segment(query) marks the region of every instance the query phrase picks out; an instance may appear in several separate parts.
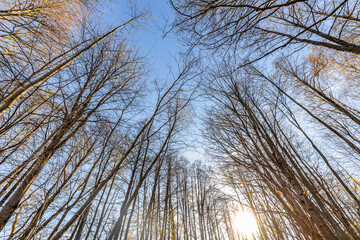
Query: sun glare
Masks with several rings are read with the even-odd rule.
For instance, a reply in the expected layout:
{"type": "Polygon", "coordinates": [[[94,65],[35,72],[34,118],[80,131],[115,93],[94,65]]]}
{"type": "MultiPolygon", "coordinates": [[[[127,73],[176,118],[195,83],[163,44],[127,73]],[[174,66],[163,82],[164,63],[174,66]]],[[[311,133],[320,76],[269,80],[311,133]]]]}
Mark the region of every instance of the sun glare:
{"type": "Polygon", "coordinates": [[[234,228],[237,232],[237,235],[239,235],[240,239],[253,239],[253,236],[256,235],[256,234],[258,230],[256,221],[254,216],[252,213],[245,211],[239,211],[234,215],[233,220],[233,224],[234,228]]]}

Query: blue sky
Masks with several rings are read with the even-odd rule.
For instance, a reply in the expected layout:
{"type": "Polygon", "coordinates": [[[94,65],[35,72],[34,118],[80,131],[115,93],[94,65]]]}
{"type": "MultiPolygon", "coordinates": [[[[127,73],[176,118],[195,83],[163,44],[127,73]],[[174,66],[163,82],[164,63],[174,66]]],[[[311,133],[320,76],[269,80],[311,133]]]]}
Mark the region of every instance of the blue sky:
{"type": "MultiPolygon", "coordinates": [[[[139,12],[144,11],[149,11],[148,16],[137,24],[138,28],[132,34],[129,40],[139,51],[139,56],[146,56],[146,63],[150,68],[151,72],[150,75],[152,79],[159,82],[166,81],[169,76],[170,67],[175,73],[178,69],[175,59],[180,51],[185,49],[173,34],[168,34],[164,38],[164,31],[169,29],[174,16],[172,10],[167,2],[163,0],[114,0],[105,6],[100,21],[113,27],[123,23],[131,19],[131,6],[136,6],[139,12]]],[[[182,137],[192,147],[183,147],[179,153],[184,156],[189,160],[194,160],[203,159],[203,155],[198,152],[204,153],[204,149],[201,143],[203,140],[200,136],[200,131],[197,126],[189,124],[187,131],[183,132],[182,137]],[[200,143],[194,144],[193,139],[200,139],[200,143]]],[[[192,119],[195,123],[200,124],[199,119],[192,119]]],[[[201,108],[198,103],[196,108],[201,108]]]]}
{"type": "Polygon", "coordinates": [[[125,0],[114,0],[104,7],[104,13],[102,18],[106,23],[114,26],[125,22],[130,19],[131,5],[135,6],[140,11],[149,11],[147,18],[139,22],[137,30],[133,31],[133,36],[130,37],[131,41],[139,50],[140,56],[147,56],[147,62],[152,68],[154,74],[158,77],[165,78],[176,55],[181,50],[181,45],[171,33],[165,39],[163,36],[163,29],[168,29],[173,17],[169,4],[163,0],[135,0],[131,1],[125,0]],[[169,20],[167,24],[167,19],[169,20]]]}

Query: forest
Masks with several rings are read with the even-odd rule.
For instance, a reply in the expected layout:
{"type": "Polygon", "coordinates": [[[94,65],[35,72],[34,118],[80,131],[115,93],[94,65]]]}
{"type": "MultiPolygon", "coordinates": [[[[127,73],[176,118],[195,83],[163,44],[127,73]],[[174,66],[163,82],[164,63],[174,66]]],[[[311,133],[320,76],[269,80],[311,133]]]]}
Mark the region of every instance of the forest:
{"type": "Polygon", "coordinates": [[[360,240],[360,56],[360,0],[170,0],[166,1],[120,0],[0,0],[0,240],[56,240],[60,239],[113,240],[360,240]],[[176,57],[163,59],[170,67],[155,70],[169,73],[158,78],[149,56],[140,49],[146,40],[134,40],[145,28],[163,39],[175,39],[182,46],[172,50],[176,57]],[[120,21],[106,19],[107,11],[117,3],[124,11],[114,11],[120,21]],[[160,1],[167,6],[162,17],[153,9],[160,6],[160,1]],[[157,30],[152,23],[154,18],[162,19],[157,30]]]}

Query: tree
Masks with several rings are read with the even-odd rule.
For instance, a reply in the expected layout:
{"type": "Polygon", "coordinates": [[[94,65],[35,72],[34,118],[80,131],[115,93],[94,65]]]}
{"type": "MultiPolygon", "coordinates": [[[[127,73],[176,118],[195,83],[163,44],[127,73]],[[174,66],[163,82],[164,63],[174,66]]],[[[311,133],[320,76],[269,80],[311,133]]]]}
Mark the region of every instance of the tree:
{"type": "Polygon", "coordinates": [[[188,35],[190,44],[200,45],[208,49],[243,49],[242,54],[247,62],[256,61],[270,54],[285,48],[291,48],[293,52],[306,45],[320,46],[333,50],[359,54],[359,47],[356,42],[358,34],[355,29],[359,26],[358,11],[358,1],[336,1],[326,2],[314,0],[310,1],[299,0],[289,1],[235,1],[231,0],[213,1],[182,0],[170,2],[177,13],[178,18],[174,23],[174,28],[188,35]]]}
{"type": "MultiPolygon", "coordinates": [[[[356,226],[357,218],[353,218],[354,214],[358,208],[358,193],[349,183],[348,179],[331,166],[326,156],[303,129],[292,109],[287,103],[288,97],[284,91],[279,91],[279,86],[271,84],[268,79],[249,70],[242,73],[226,74],[215,72],[211,81],[211,96],[216,106],[208,117],[209,137],[221,153],[226,155],[233,164],[228,171],[237,182],[232,184],[239,189],[254,211],[259,213],[260,219],[265,217],[262,213],[264,206],[266,214],[271,214],[268,220],[262,219],[278,232],[274,237],[284,234],[290,237],[296,229],[295,236],[299,238],[304,237],[310,239],[355,239],[359,237],[358,227],[356,226]],[[318,167],[318,161],[329,169],[331,173],[322,174],[318,167]],[[280,221],[284,227],[290,224],[294,230],[288,230],[279,226],[280,221]],[[309,157],[303,149],[307,149],[312,153],[309,157]],[[309,141],[305,144],[301,142],[304,137],[309,141]],[[332,186],[325,184],[331,178],[332,186]],[[281,218],[284,213],[287,223],[281,218]],[[274,210],[279,213],[267,213],[274,210]],[[274,218],[279,222],[275,225],[274,218]],[[242,182],[242,187],[236,186],[242,182]],[[337,191],[341,191],[340,197],[337,191]]],[[[275,80],[271,83],[279,82],[275,80]]]]}
{"type": "Polygon", "coordinates": [[[360,151],[358,137],[359,112],[355,103],[359,85],[354,80],[358,74],[357,60],[359,52],[357,42],[358,13],[359,9],[357,1],[276,1],[201,1],[186,0],[171,2],[178,15],[173,26],[187,41],[191,47],[215,53],[214,62],[206,61],[211,67],[204,70],[204,77],[207,81],[206,92],[215,106],[208,114],[208,137],[225,163],[223,172],[230,178],[229,184],[239,192],[239,203],[244,201],[256,213],[262,226],[262,236],[307,239],[357,239],[359,232],[356,215],[359,208],[359,195],[356,181],[358,174],[356,167],[360,151]]]}

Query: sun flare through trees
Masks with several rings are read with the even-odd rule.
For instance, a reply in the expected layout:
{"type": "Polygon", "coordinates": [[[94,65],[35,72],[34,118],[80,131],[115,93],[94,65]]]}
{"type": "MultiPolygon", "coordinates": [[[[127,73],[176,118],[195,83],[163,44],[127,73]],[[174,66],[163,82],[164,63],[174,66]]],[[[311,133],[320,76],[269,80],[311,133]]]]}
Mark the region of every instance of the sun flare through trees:
{"type": "Polygon", "coordinates": [[[360,240],[360,0],[172,0],[168,2],[132,0],[0,0],[0,240],[81,240],[360,240]]]}

